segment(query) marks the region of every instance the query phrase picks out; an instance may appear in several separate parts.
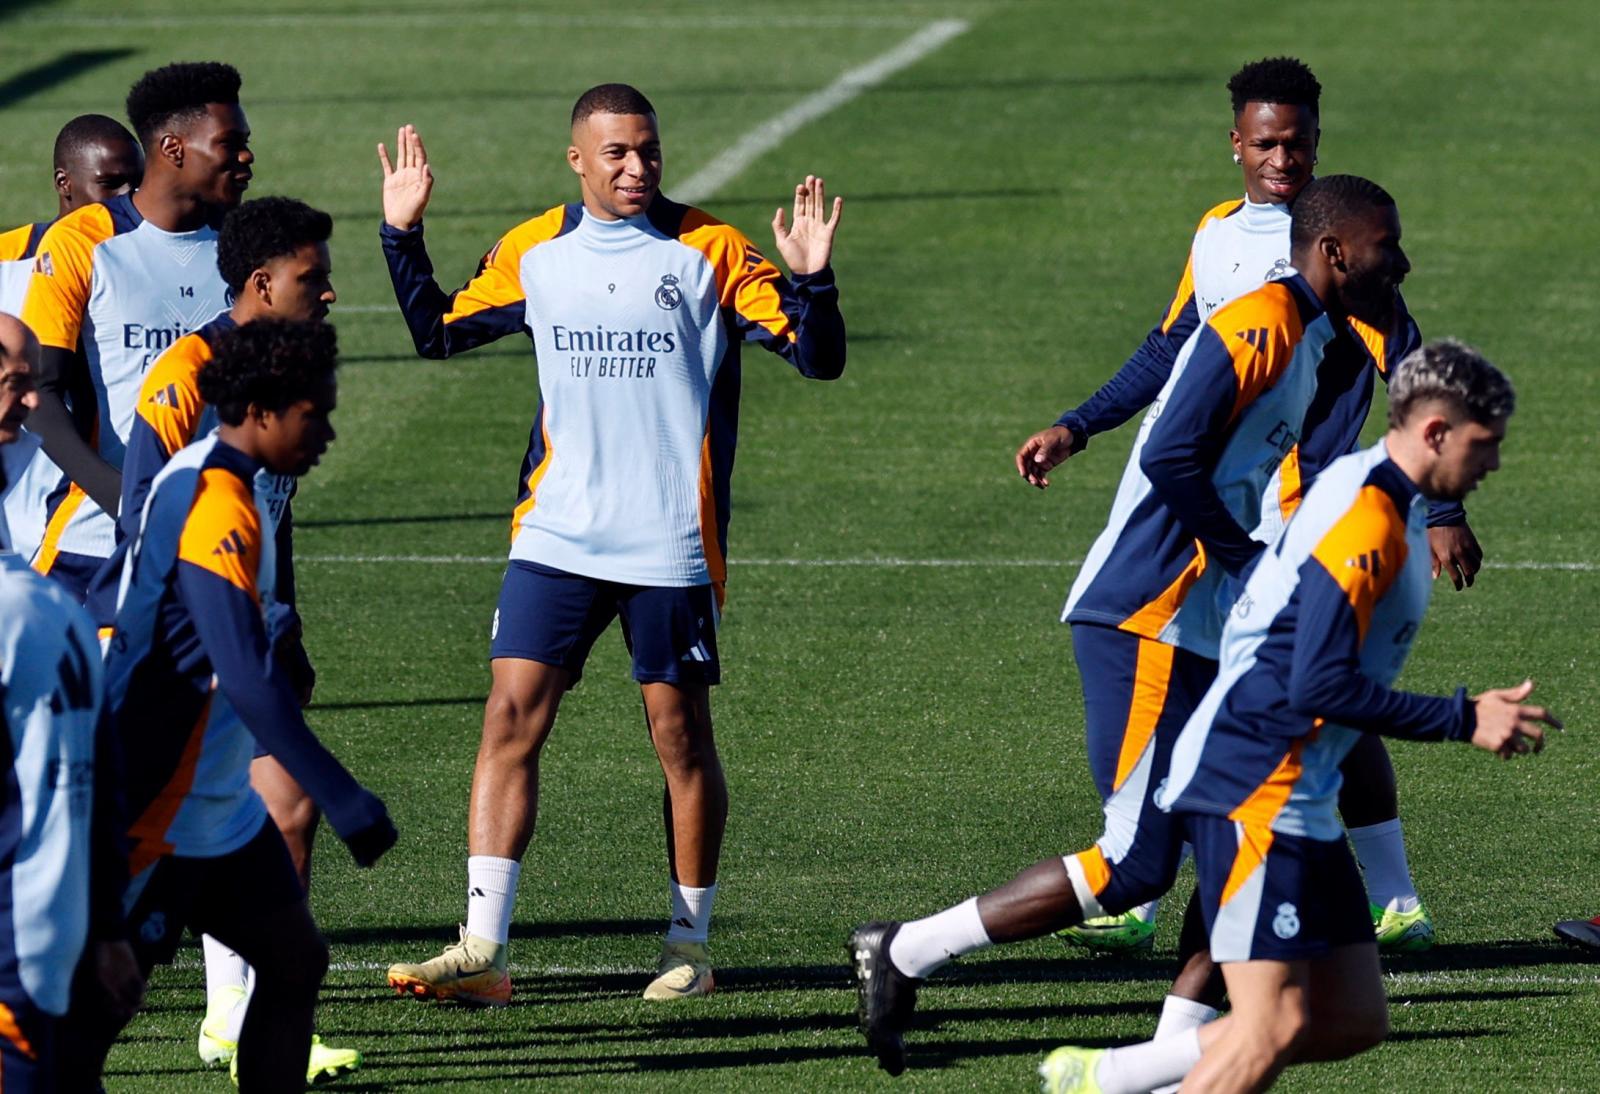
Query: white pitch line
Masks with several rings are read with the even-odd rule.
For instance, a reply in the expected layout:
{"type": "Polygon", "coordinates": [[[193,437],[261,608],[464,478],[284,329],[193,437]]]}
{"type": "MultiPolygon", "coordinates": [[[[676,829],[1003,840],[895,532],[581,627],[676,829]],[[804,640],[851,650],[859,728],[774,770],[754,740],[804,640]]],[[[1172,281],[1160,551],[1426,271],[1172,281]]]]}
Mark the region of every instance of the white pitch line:
{"type": "Polygon", "coordinates": [[[844,72],[830,86],[812,94],[748,132],[699,171],[672,188],[675,199],[695,205],[713,195],[754,162],[803,127],[842,106],[899,71],[919,61],[971,27],[966,20],[948,19],[928,24],[894,48],[859,67],[844,72]]]}
{"type": "MultiPolygon", "coordinates": [[[[908,569],[921,568],[978,569],[1067,568],[1081,566],[1083,559],[925,559],[890,557],[861,557],[830,559],[772,558],[734,559],[728,565],[735,567],[822,568],[867,568],[908,569]]],[[[509,559],[504,555],[422,555],[308,554],[295,556],[297,562],[333,564],[505,564],[509,559]]],[[[1600,564],[1587,562],[1531,561],[1485,562],[1483,569],[1557,572],[1592,573],[1600,569],[1600,564]]]]}
{"type": "Polygon", "coordinates": [[[196,11],[180,15],[37,13],[14,18],[13,27],[44,26],[143,29],[172,29],[196,26],[274,27],[345,26],[382,28],[427,27],[450,29],[463,26],[585,28],[658,31],[665,29],[687,30],[832,29],[902,28],[921,25],[921,20],[911,16],[813,16],[804,14],[671,16],[667,15],[587,15],[519,12],[396,12],[368,13],[310,12],[286,14],[250,13],[211,13],[196,11]]]}

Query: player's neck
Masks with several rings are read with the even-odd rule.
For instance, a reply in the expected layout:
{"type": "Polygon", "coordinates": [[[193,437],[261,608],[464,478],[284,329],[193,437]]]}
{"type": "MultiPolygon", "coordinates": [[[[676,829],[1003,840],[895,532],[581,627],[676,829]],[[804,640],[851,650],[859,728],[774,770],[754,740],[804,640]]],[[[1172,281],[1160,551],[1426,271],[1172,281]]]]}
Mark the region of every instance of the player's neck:
{"type": "Polygon", "coordinates": [[[186,232],[198,230],[206,225],[212,217],[212,208],[196,196],[183,193],[171,187],[164,187],[158,181],[154,186],[142,187],[133,194],[133,204],[141,216],[159,229],[169,232],[186,232]]]}
{"type": "Polygon", "coordinates": [[[255,320],[272,316],[271,308],[247,287],[238,297],[229,314],[236,325],[242,326],[255,320]]]}
{"type": "Polygon", "coordinates": [[[1385,449],[1389,458],[1422,494],[1428,495],[1427,485],[1433,465],[1432,452],[1422,441],[1403,429],[1391,429],[1384,436],[1385,449]]]}

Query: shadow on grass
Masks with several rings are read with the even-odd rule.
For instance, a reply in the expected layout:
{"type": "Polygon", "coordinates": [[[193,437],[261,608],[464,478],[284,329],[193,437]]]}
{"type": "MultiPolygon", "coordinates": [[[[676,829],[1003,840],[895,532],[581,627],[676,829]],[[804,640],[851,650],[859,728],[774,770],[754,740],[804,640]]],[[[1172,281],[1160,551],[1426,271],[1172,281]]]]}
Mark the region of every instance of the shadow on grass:
{"type": "Polygon", "coordinates": [[[1563,997],[1573,994],[1569,991],[1532,989],[1523,991],[1508,990],[1496,991],[1435,992],[1415,994],[1410,993],[1390,994],[1389,1001],[1391,1008],[1395,1006],[1489,1002],[1520,1001],[1535,998],[1563,997]]]}
{"type": "Polygon", "coordinates": [[[306,709],[316,711],[387,709],[445,706],[481,706],[485,703],[487,696],[472,696],[384,700],[366,700],[339,702],[314,702],[306,709]]]}
{"type": "MultiPolygon", "coordinates": [[[[12,106],[36,94],[72,80],[86,72],[137,53],[131,48],[111,48],[68,51],[0,81],[0,109],[12,106]]],[[[0,11],[4,10],[9,4],[0,3],[0,11]]]]}
{"type": "Polygon", "coordinates": [[[369,526],[382,525],[453,523],[476,521],[510,521],[509,513],[506,509],[482,512],[453,513],[414,515],[391,515],[350,518],[294,520],[296,532],[307,529],[369,526]]]}
{"type": "Polygon", "coordinates": [[[1546,942],[1530,942],[1526,940],[1505,940],[1470,943],[1449,943],[1436,945],[1426,952],[1412,955],[1384,955],[1383,960],[1384,973],[1440,972],[1444,971],[1519,968],[1535,966],[1573,964],[1574,951],[1557,940],[1546,942]]]}
{"type": "MultiPolygon", "coordinates": [[[[621,919],[562,920],[514,923],[511,928],[511,941],[572,937],[653,936],[661,931],[661,919],[630,918],[621,919]]],[[[337,928],[324,932],[325,939],[332,945],[397,944],[418,943],[447,943],[453,941],[449,928],[431,926],[337,928]]],[[[538,975],[518,974],[518,985],[533,979],[543,979],[538,975]]],[[[605,979],[563,975],[553,979],[605,979]]],[[[718,969],[719,980],[723,972],[718,969]]]]}

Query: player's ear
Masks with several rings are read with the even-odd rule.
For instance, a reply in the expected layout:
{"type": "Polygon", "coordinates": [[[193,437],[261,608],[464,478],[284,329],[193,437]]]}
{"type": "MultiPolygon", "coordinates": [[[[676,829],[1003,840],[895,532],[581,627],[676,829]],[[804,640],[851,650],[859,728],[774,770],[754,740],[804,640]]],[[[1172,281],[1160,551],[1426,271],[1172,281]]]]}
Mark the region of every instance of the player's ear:
{"type": "Polygon", "coordinates": [[[1337,237],[1325,235],[1318,239],[1317,244],[1318,252],[1330,266],[1342,272],[1347,271],[1341,244],[1337,237]]]}
{"type": "Polygon", "coordinates": [[[184,141],[178,134],[167,132],[160,137],[157,147],[160,155],[169,161],[176,168],[181,169],[183,165],[184,153],[184,141]]]}
{"type": "Polygon", "coordinates": [[[257,296],[261,298],[262,302],[269,307],[272,305],[271,276],[265,268],[257,268],[251,272],[247,280],[247,285],[253,287],[257,296]]]}
{"type": "Polygon", "coordinates": [[[583,175],[582,154],[579,148],[575,145],[569,145],[567,152],[567,160],[572,170],[579,175],[583,175]]]}
{"type": "Polygon", "coordinates": [[[1422,434],[1427,447],[1436,455],[1441,452],[1451,428],[1451,423],[1445,416],[1437,414],[1430,414],[1423,425],[1422,434]]]}
{"type": "Polygon", "coordinates": [[[63,169],[58,167],[54,171],[54,185],[58,195],[70,201],[72,194],[71,180],[69,174],[63,169]]]}

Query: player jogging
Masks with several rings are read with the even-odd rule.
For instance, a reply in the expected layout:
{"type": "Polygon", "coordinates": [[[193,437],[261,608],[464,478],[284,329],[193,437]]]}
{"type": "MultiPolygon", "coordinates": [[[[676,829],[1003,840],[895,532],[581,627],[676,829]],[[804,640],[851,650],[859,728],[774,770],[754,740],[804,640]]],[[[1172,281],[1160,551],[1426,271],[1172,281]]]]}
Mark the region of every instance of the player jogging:
{"type": "MultiPolygon", "coordinates": [[[[902,1036],[914,1005],[917,982],[950,959],[996,942],[1020,941],[1093,917],[1124,912],[1167,891],[1180,865],[1182,840],[1169,816],[1154,808],[1151,797],[1165,777],[1173,741],[1214,678],[1223,617],[1265,545],[1249,534],[1281,500],[1267,485],[1329,391],[1346,392],[1371,363],[1365,344],[1350,331],[1347,315],[1387,324],[1409,265],[1400,246],[1399,214],[1387,192],[1365,179],[1335,174],[1308,185],[1294,209],[1293,252],[1297,273],[1270,282],[1218,309],[1187,343],[1140,429],[1107,524],[1086,559],[1068,602],[1076,653],[1086,681],[1095,681],[1085,705],[1104,700],[1128,725],[1104,808],[1106,829],[1094,846],[1076,855],[1045,859],[996,890],[914,923],[867,923],[853,933],[848,947],[857,978],[861,1027],[882,1067],[894,1074],[904,1067],[902,1036]]],[[[1213,972],[1202,953],[1184,971],[1203,985],[1213,972]]]]}
{"type": "MultiPolygon", "coordinates": [[[[57,219],[79,207],[126,194],[138,185],[143,173],[143,154],[136,139],[120,123],[104,115],[90,114],[74,117],[59,131],[54,144],[53,179],[58,201],[57,219]]],[[[31,562],[43,537],[52,493],[62,480],[59,469],[41,454],[38,435],[30,433],[0,450],[7,485],[0,488],[0,501],[11,532],[10,549],[31,562]]],[[[39,242],[52,221],[31,223],[0,234],[0,312],[20,316],[39,242]]],[[[73,403],[93,399],[92,391],[83,391],[72,397],[73,403]]]]}
{"type": "MultiPolygon", "coordinates": [[[[1241,167],[1246,196],[1216,205],[1200,221],[1177,292],[1158,325],[1118,372],[1091,398],[1024,442],[1016,454],[1017,471],[1037,487],[1048,485],[1047,471],[1084,447],[1089,437],[1122,424],[1149,404],[1169,374],[1178,351],[1196,327],[1225,302],[1290,269],[1290,208],[1312,176],[1319,137],[1320,83],[1301,61],[1283,56],[1245,64],[1229,81],[1234,127],[1230,132],[1234,162],[1241,167]]],[[[1385,948],[1416,950],[1432,945],[1432,923],[1416,892],[1407,861],[1392,765],[1380,738],[1363,739],[1348,758],[1341,808],[1372,896],[1376,935],[1385,948]]],[[[1342,420],[1317,430],[1290,454],[1273,488],[1284,494],[1287,510],[1323,465],[1355,448],[1374,382],[1370,372],[1356,382],[1361,397],[1344,400],[1342,420]]],[[[1483,557],[1459,503],[1435,503],[1430,512],[1430,542],[1438,569],[1449,573],[1457,588],[1470,585],[1483,557]]],[[[1153,942],[1155,902],[1129,913],[1063,932],[1067,940],[1104,948],[1135,948],[1153,942]]],[[[1403,309],[1386,331],[1352,319],[1351,325],[1371,349],[1378,375],[1421,342],[1415,326],[1403,309]]],[[[1103,798],[1109,793],[1113,757],[1121,745],[1120,725],[1088,726],[1092,771],[1103,798]]],[[[1204,945],[1191,907],[1188,931],[1195,945],[1204,945]]],[[[1181,1020],[1186,1003],[1170,1003],[1168,1019],[1181,1020]]],[[[1272,539],[1276,529],[1264,529],[1261,538],[1272,539]]]]}
{"type": "Polygon", "coordinates": [[[592,643],[620,615],[664,780],[672,914],[656,973],[644,996],[657,1001],[710,993],[714,983],[706,942],[728,804],[713,734],[708,689],[720,680],[716,628],[723,587],[742,342],[756,342],[813,379],[835,379],[845,366],[845,336],[830,259],[840,206],[826,220],[822,180],[810,177],[795,189],[792,227],[780,209],[772,222],[779,250],[795,275],[791,283],[737,230],[659,193],[663,158],[654,107],[632,86],[607,83],[586,91],[574,105],[568,162],[580,179],[582,201],[556,207],[512,229],[489,252],[472,281],[450,297],[437,288],[423,243],[421,221],[432,183],[424,149],[410,126],[399,133],[396,165],[380,145],[385,177],[383,244],[399,302],[420,354],[442,358],[522,330],[531,335],[538,358],[541,400],[521,474],[510,559],[491,631],[492,676],[470,802],[467,920],[459,942],[428,962],[392,965],[388,982],[403,994],[497,1004],[508,1003],[507,941],[520,863],[535,826],[539,755],[565,691],[577,682],[592,643]]]}
{"type": "Polygon", "coordinates": [[[230,65],[185,62],[147,72],[130,90],[126,107],[147,159],[143,181],[134,193],[75,210],[53,224],[40,242],[21,317],[42,341],[39,407],[32,426],[65,478],[53,494],[47,527],[32,564],[82,598],[92,577],[115,547],[121,465],[142,374],[164,349],[227,307],[226,289],[215,267],[216,226],[223,212],[239,203],[251,175],[248,124],[238,102],[239,75],[230,65]],[[79,398],[83,391],[94,391],[93,401],[79,398]]]}
{"type": "Polygon", "coordinates": [[[1210,1025],[1122,1050],[1057,1049],[1041,1066],[1047,1092],[1123,1094],[1182,1080],[1184,1091],[1260,1091],[1289,1063],[1345,1059],[1377,1044],[1387,1035],[1387,1002],[1360,879],[1335,812],[1342,758],[1362,732],[1407,739],[1466,741],[1507,758],[1543,747],[1543,725],[1561,726],[1545,708],[1524,704],[1533,682],[1481,694],[1434,697],[1391,690],[1422,623],[1431,587],[1424,498],[1460,499],[1494,469],[1514,400],[1510,382],[1474,350],[1444,340],[1402,360],[1390,385],[1390,428],[1378,445],[1335,462],[1318,480],[1281,539],[1261,558],[1226,626],[1219,677],[1180,736],[1158,804],[1176,818],[1192,843],[1211,950],[1226,978],[1232,1013],[1210,1025]]]}
{"type": "MultiPolygon", "coordinates": [[[[306,727],[295,692],[273,655],[263,617],[262,575],[273,573],[273,545],[253,489],[258,471],[303,476],[334,438],[329,418],[335,402],[335,332],[325,324],[262,319],[241,326],[225,338],[199,378],[200,393],[219,418],[218,432],[180,451],[155,479],[127,565],[106,670],[113,729],[126,757],[131,880],[126,900],[130,933],[142,968],[170,961],[185,927],[209,934],[250,962],[255,980],[232,1064],[242,1089],[297,1090],[306,1082],[313,1010],[328,958],[284,842],[248,778],[257,741],[309,792],[360,865],[371,865],[396,837],[382,802],[358,784],[306,727]]],[[[80,1083],[90,1088],[118,1026],[85,1018],[80,1083]]]]}
{"type": "MultiPolygon", "coordinates": [[[[4,522],[0,520],[0,733],[5,747],[6,777],[0,784],[0,891],[5,894],[0,922],[0,1080],[8,1094],[48,1094],[58,1089],[59,1026],[72,992],[95,995],[92,1004],[128,1016],[139,1005],[144,983],[125,938],[119,900],[125,878],[115,806],[116,766],[108,757],[102,725],[102,670],[93,625],[62,588],[34,573],[6,544],[4,522]],[[74,984],[74,973],[87,945],[93,946],[92,973],[74,984]]],[[[25,418],[36,402],[33,374],[39,343],[15,317],[0,312],[0,447],[15,445],[25,418]]]]}
{"type": "MultiPolygon", "coordinates": [[[[138,397],[123,467],[119,550],[97,577],[90,604],[114,597],[123,554],[136,535],[151,482],[176,452],[215,427],[215,413],[200,396],[199,374],[227,332],[261,317],[322,322],[336,298],[331,282],[331,217],[292,198],[270,197],[245,202],[226,216],[217,239],[217,264],[234,302],[232,307],[181,339],[159,357],[146,373],[138,397]]],[[[315,677],[301,641],[301,623],[295,608],[291,501],[298,479],[262,470],[255,478],[256,502],[265,522],[264,534],[274,539],[275,573],[262,576],[261,594],[276,658],[302,704],[309,703],[315,677]]],[[[203,938],[207,975],[207,1011],[198,1035],[198,1053],[206,1063],[227,1063],[233,1055],[248,996],[248,965],[210,936],[203,938]]],[[[287,844],[303,888],[309,889],[312,842],[320,816],[314,803],[276,759],[257,746],[250,778],[287,844]]],[[[322,1044],[314,1040],[311,1070],[320,1075],[359,1067],[360,1053],[322,1044]]]]}

